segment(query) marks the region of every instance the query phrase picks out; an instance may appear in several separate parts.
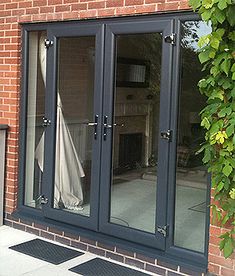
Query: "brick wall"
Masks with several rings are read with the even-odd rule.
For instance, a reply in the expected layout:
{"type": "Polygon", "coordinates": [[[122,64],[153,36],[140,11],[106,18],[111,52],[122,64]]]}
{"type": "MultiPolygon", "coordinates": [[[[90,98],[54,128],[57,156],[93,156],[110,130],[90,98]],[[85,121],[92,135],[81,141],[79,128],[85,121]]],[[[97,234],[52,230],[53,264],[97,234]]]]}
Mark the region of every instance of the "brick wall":
{"type": "Polygon", "coordinates": [[[28,232],[32,234],[40,236],[44,238],[59,242],[63,244],[71,246],[81,250],[85,251],[101,256],[145,270],[154,273],[158,275],[171,276],[183,276],[187,275],[200,276],[204,276],[204,273],[195,272],[185,267],[161,261],[155,258],[148,257],[133,251],[127,251],[116,246],[103,243],[80,236],[64,231],[58,229],[53,226],[44,224],[35,223],[31,221],[23,219],[15,219],[10,215],[6,215],[5,220],[5,224],[16,229],[28,232]]]}
{"type": "MultiPolygon", "coordinates": [[[[168,270],[168,275],[173,275],[177,271],[181,271],[179,267],[174,267],[172,270],[163,268],[156,260],[149,260],[139,258],[135,253],[117,252],[117,248],[104,248],[95,242],[95,244],[90,244],[87,240],[82,241],[80,237],[72,238],[61,232],[51,231],[47,226],[46,230],[35,223],[26,224],[22,221],[13,222],[10,214],[16,209],[17,199],[18,142],[19,122],[20,74],[20,62],[21,36],[19,23],[26,22],[36,22],[90,18],[131,15],[188,9],[188,0],[110,0],[106,1],[102,0],[1,0],[0,7],[0,124],[8,124],[10,127],[8,131],[6,165],[5,196],[5,201],[6,223],[17,228],[31,232],[57,240],[63,243],[84,247],[84,250],[96,251],[96,253],[122,261],[142,267],[151,269],[157,271],[153,264],[159,266],[159,269],[168,270]]],[[[210,232],[209,268],[211,272],[221,275],[235,275],[235,263],[233,259],[224,260],[218,248],[218,235],[224,230],[212,225],[210,232]]]]}

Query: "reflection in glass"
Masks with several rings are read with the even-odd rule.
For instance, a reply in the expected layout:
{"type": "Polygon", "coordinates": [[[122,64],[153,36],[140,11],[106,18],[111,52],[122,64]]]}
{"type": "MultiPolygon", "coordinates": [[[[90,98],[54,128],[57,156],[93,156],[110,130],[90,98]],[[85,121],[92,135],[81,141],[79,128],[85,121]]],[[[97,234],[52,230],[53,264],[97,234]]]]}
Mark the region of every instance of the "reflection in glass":
{"type": "Polygon", "coordinates": [[[200,21],[186,21],[182,26],[182,42],[181,46],[182,56],[182,65],[181,90],[179,104],[178,127],[177,159],[176,182],[175,224],[174,244],[181,247],[201,252],[204,252],[206,212],[207,176],[207,172],[205,167],[202,162],[202,155],[195,155],[204,139],[204,134],[203,130],[200,126],[200,120],[199,113],[206,104],[206,98],[199,93],[197,85],[202,76],[201,70],[201,66],[198,60],[197,53],[198,49],[197,42],[199,36],[207,34],[211,32],[211,27],[200,21]]]}
{"type": "Polygon", "coordinates": [[[56,136],[56,154],[55,173],[54,196],[54,207],[68,211],[78,213],[82,215],[89,216],[90,210],[90,186],[91,170],[93,129],[88,129],[88,122],[93,121],[93,99],[94,95],[93,91],[94,75],[94,62],[95,37],[80,37],[78,38],[60,38],[59,43],[58,68],[58,76],[57,113],[56,136]]]}
{"type": "Polygon", "coordinates": [[[116,64],[116,84],[114,114],[113,125],[113,159],[111,191],[110,222],[124,226],[133,228],[153,233],[155,232],[156,194],[157,180],[158,132],[159,118],[160,84],[162,35],[158,33],[151,34],[119,35],[116,40],[117,57],[116,64]]]}
{"type": "Polygon", "coordinates": [[[41,43],[45,49],[44,44],[43,37],[45,37],[45,32],[41,31],[37,31],[33,32],[29,32],[28,44],[29,48],[28,59],[28,78],[27,101],[27,118],[26,141],[25,185],[25,189],[24,204],[28,206],[36,208],[40,208],[42,206],[39,203],[39,197],[41,193],[41,187],[42,173],[43,167],[41,171],[37,158],[37,151],[40,140],[43,135],[42,119],[44,115],[45,105],[45,70],[42,70],[41,55],[42,47],[40,47],[41,43]]]}

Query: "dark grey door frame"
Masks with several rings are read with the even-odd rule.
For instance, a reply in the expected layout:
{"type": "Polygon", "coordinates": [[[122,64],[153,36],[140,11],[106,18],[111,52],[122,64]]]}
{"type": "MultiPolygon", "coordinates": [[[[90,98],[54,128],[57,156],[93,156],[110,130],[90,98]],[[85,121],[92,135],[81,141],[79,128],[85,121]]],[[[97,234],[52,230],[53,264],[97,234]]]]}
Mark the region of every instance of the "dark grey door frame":
{"type": "MultiPolygon", "coordinates": [[[[106,29],[105,44],[104,101],[103,115],[108,117],[108,124],[113,125],[113,96],[115,92],[114,83],[115,78],[114,74],[115,52],[115,35],[122,34],[154,33],[158,32],[162,33],[163,40],[162,49],[161,84],[160,109],[159,132],[168,130],[170,127],[170,120],[171,114],[170,110],[171,98],[171,85],[173,45],[164,41],[164,37],[173,33],[174,29],[174,20],[158,19],[141,22],[136,21],[132,22],[112,23],[107,25],[106,29]]],[[[155,235],[138,230],[113,224],[109,222],[110,198],[110,189],[112,165],[112,128],[107,131],[107,136],[105,142],[103,139],[102,153],[101,176],[100,211],[99,230],[104,233],[147,245],[164,250],[165,248],[166,238],[161,234],[156,231],[155,235]]],[[[165,226],[167,223],[167,197],[168,175],[169,143],[167,140],[159,139],[158,170],[158,179],[156,201],[157,199],[156,216],[156,226],[165,226]]]]}
{"type": "Polygon", "coordinates": [[[88,23],[81,25],[75,24],[69,28],[66,26],[61,26],[49,28],[47,35],[48,39],[53,42],[53,46],[48,48],[47,57],[47,69],[46,92],[46,99],[45,116],[51,121],[51,125],[46,128],[45,143],[44,165],[46,169],[43,174],[42,194],[48,199],[48,203],[42,205],[42,210],[45,216],[45,217],[57,220],[63,222],[95,230],[97,229],[99,214],[98,210],[99,190],[99,165],[101,146],[101,121],[100,121],[102,110],[103,68],[104,38],[104,25],[88,23]],[[94,99],[94,110],[93,115],[98,114],[97,140],[93,138],[92,153],[91,186],[90,203],[91,201],[90,217],[80,215],[53,208],[54,196],[54,188],[55,155],[56,137],[56,118],[57,96],[57,78],[58,56],[58,39],[64,37],[82,37],[86,36],[96,36],[95,61],[94,99]]]}
{"type": "MultiPolygon", "coordinates": [[[[180,31],[180,22],[187,20],[199,20],[198,15],[190,11],[181,13],[169,13],[154,15],[146,15],[131,17],[122,17],[92,20],[84,20],[63,22],[43,23],[33,23],[21,24],[22,30],[22,75],[21,88],[22,92],[20,106],[20,127],[19,181],[19,188],[18,207],[16,213],[17,219],[21,214],[25,217],[42,222],[53,223],[53,220],[44,219],[41,210],[29,207],[24,205],[25,179],[26,138],[27,116],[27,98],[28,68],[28,55],[29,49],[28,40],[29,32],[46,30],[48,34],[51,28],[59,30],[62,29],[67,33],[76,25],[76,29],[90,25],[95,26],[105,24],[119,23],[128,24],[135,21],[143,23],[151,21],[156,23],[162,20],[174,20],[175,29],[174,30],[177,34],[176,45],[174,48],[172,83],[172,96],[171,101],[172,105],[171,112],[171,129],[177,131],[177,111],[180,76],[180,37],[177,36],[180,31]]],[[[180,260],[184,263],[185,262],[195,268],[195,263],[198,268],[203,267],[205,268],[207,264],[209,229],[209,207],[207,213],[205,248],[204,254],[181,248],[174,246],[174,212],[175,204],[174,200],[175,196],[175,163],[174,159],[176,155],[176,141],[174,135],[170,145],[170,155],[169,170],[169,184],[167,193],[168,197],[167,215],[167,224],[170,225],[169,230],[169,235],[166,240],[166,248],[165,252],[159,251],[149,247],[145,247],[137,243],[133,243],[127,246],[143,251],[146,250],[146,254],[151,252],[155,256],[157,254],[168,257],[172,260],[180,260]]],[[[104,235],[78,227],[77,226],[73,232],[89,233],[91,238],[96,238],[103,237],[105,242],[107,240],[118,242],[125,247],[128,242],[104,235]]],[[[89,223],[83,221],[73,216],[66,227],[70,228],[69,224],[78,224],[85,227],[89,228],[89,223]]],[[[47,145],[47,150],[49,149],[53,155],[55,150],[51,150],[54,146],[52,141],[49,141],[51,145],[47,145]]],[[[49,61],[53,63],[56,57],[50,53],[49,61]]],[[[53,113],[47,103],[47,116],[53,113]]],[[[52,219],[60,221],[60,216],[56,213],[52,219]]],[[[208,206],[210,201],[210,190],[208,187],[208,206]]],[[[48,72],[48,79],[53,77],[52,72],[48,72]]],[[[49,92],[53,91],[52,83],[48,89],[49,92]]],[[[62,223],[58,223],[62,228],[65,227],[62,218],[62,223]]],[[[50,183],[45,183],[45,185],[53,185],[50,183]]],[[[48,51],[53,52],[52,47],[48,51]]],[[[48,99],[50,103],[53,101],[48,99]]],[[[50,129],[50,133],[54,132],[50,129]]],[[[57,101],[54,98],[54,103],[57,101]]],[[[97,164],[100,161],[96,160],[97,164]]],[[[74,33],[79,31],[73,31],[74,33]]]]}

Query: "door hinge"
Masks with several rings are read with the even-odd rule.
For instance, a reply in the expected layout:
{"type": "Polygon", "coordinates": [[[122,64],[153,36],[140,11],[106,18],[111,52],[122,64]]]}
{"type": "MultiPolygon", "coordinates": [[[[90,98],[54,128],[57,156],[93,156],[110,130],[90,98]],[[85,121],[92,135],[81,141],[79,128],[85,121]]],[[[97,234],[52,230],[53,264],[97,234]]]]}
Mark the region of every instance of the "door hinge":
{"type": "Polygon", "coordinates": [[[164,40],[165,40],[166,43],[169,43],[173,45],[176,45],[176,35],[177,34],[173,33],[170,35],[165,36],[164,40]]]}
{"type": "Polygon", "coordinates": [[[167,142],[171,142],[172,138],[172,130],[166,130],[168,131],[163,131],[160,133],[161,139],[165,139],[169,141],[167,142]]]}
{"type": "Polygon", "coordinates": [[[45,45],[46,50],[47,49],[52,46],[53,46],[53,41],[48,39],[45,39],[45,43],[44,41],[45,45]]]}
{"type": "Polygon", "coordinates": [[[43,204],[47,204],[48,202],[48,197],[47,199],[44,195],[40,195],[37,199],[38,204],[41,204],[39,205],[43,204]]]}
{"type": "Polygon", "coordinates": [[[169,226],[167,225],[163,226],[157,226],[157,232],[161,234],[165,237],[169,236],[168,235],[169,230],[169,226]]]}

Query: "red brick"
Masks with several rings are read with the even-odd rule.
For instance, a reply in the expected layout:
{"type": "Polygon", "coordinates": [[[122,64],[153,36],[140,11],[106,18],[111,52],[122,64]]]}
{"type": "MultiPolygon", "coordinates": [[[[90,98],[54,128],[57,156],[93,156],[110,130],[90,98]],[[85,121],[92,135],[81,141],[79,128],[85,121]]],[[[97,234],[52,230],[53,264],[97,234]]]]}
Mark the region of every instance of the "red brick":
{"type": "Polygon", "coordinates": [[[135,8],[133,7],[119,7],[121,8],[117,8],[116,11],[116,15],[124,15],[131,14],[135,14],[135,8]]]}
{"type": "Polygon", "coordinates": [[[26,9],[26,14],[35,14],[39,13],[39,8],[37,7],[33,8],[26,9]]]}
{"type": "Polygon", "coordinates": [[[216,226],[211,226],[210,229],[210,234],[213,236],[219,237],[221,234],[221,228],[216,226]]]}
{"type": "Polygon", "coordinates": [[[70,6],[68,5],[59,5],[55,7],[55,12],[65,12],[66,10],[66,12],[70,11],[70,6]]]}
{"type": "Polygon", "coordinates": [[[178,1],[177,3],[167,3],[157,4],[157,10],[160,11],[165,11],[178,10],[179,6],[179,5],[178,1]]]}
{"type": "Polygon", "coordinates": [[[209,264],[208,267],[209,272],[215,274],[217,274],[217,276],[220,272],[220,266],[219,266],[215,264],[209,264]]]}
{"type": "Polygon", "coordinates": [[[100,9],[102,10],[98,10],[98,16],[102,16],[100,17],[105,16],[111,16],[115,15],[115,9],[100,9]]]}
{"type": "Polygon", "coordinates": [[[62,20],[63,18],[63,13],[50,13],[52,14],[47,14],[47,19],[48,21],[53,20],[62,20]]]}
{"type": "Polygon", "coordinates": [[[125,0],[125,6],[131,6],[140,5],[144,4],[144,0],[125,0]]]}
{"type": "Polygon", "coordinates": [[[61,0],[48,0],[48,5],[59,5],[63,3],[63,1],[61,0]]]}
{"type": "Polygon", "coordinates": [[[47,19],[47,15],[45,14],[35,14],[37,15],[33,15],[32,18],[34,21],[45,21],[47,19]]]}
{"type": "Polygon", "coordinates": [[[8,3],[10,4],[6,4],[6,9],[14,9],[18,8],[18,4],[16,3],[8,3]]]}
{"type": "Polygon", "coordinates": [[[145,4],[151,4],[156,3],[154,4],[161,3],[165,3],[165,0],[145,0],[145,4]]]}
{"type": "Polygon", "coordinates": [[[67,4],[74,3],[78,3],[80,1],[76,0],[64,0],[64,3],[67,4]]]}
{"type": "Polygon", "coordinates": [[[96,16],[97,15],[97,11],[95,10],[89,10],[87,11],[80,11],[79,14],[81,18],[91,18],[96,16]]]}
{"type": "Polygon", "coordinates": [[[11,15],[11,11],[0,11],[0,17],[6,17],[11,15]]]}
{"type": "Polygon", "coordinates": [[[179,8],[182,9],[184,9],[187,10],[192,8],[189,6],[189,2],[188,1],[184,1],[182,2],[181,0],[179,8]]]}
{"type": "Polygon", "coordinates": [[[64,20],[78,18],[79,17],[78,12],[69,12],[67,13],[62,13],[62,16],[64,20]]]}
{"type": "Polygon", "coordinates": [[[221,250],[220,252],[219,246],[217,246],[210,244],[209,247],[209,253],[213,255],[220,256],[221,254],[221,250]]]}
{"type": "Polygon", "coordinates": [[[77,4],[73,4],[71,5],[71,9],[72,11],[87,10],[88,8],[88,4],[86,3],[79,3],[77,4]]]}
{"type": "Polygon", "coordinates": [[[27,8],[32,7],[32,2],[30,1],[26,1],[24,2],[19,2],[19,8],[27,8]]]}
{"type": "Polygon", "coordinates": [[[40,6],[38,7],[45,6],[47,5],[47,0],[34,0],[33,3],[33,7],[40,6]]]}
{"type": "Polygon", "coordinates": [[[105,6],[105,1],[101,1],[99,2],[89,2],[88,5],[88,9],[103,9],[105,6]]]}
{"type": "Polygon", "coordinates": [[[224,257],[220,256],[216,256],[209,254],[209,261],[214,264],[216,264],[222,266],[226,268],[228,268],[232,269],[233,267],[233,261],[230,259],[225,259],[224,257]]]}
{"type": "Polygon", "coordinates": [[[209,241],[210,244],[218,246],[221,240],[219,237],[214,236],[210,236],[209,241]]]}
{"type": "Polygon", "coordinates": [[[106,6],[107,8],[116,7],[120,7],[124,6],[124,0],[110,0],[106,2],[106,6]]]}
{"type": "Polygon", "coordinates": [[[232,269],[227,269],[223,267],[221,267],[221,275],[224,276],[235,276],[235,271],[232,269]]]}
{"type": "Polygon", "coordinates": [[[42,6],[44,7],[40,7],[40,13],[53,13],[55,8],[54,6],[49,6],[51,7],[45,6],[46,7],[42,6]]]}
{"type": "Polygon", "coordinates": [[[148,13],[156,11],[156,5],[152,4],[153,5],[138,6],[136,8],[136,13],[140,13],[138,14],[144,13],[148,13]]]}

